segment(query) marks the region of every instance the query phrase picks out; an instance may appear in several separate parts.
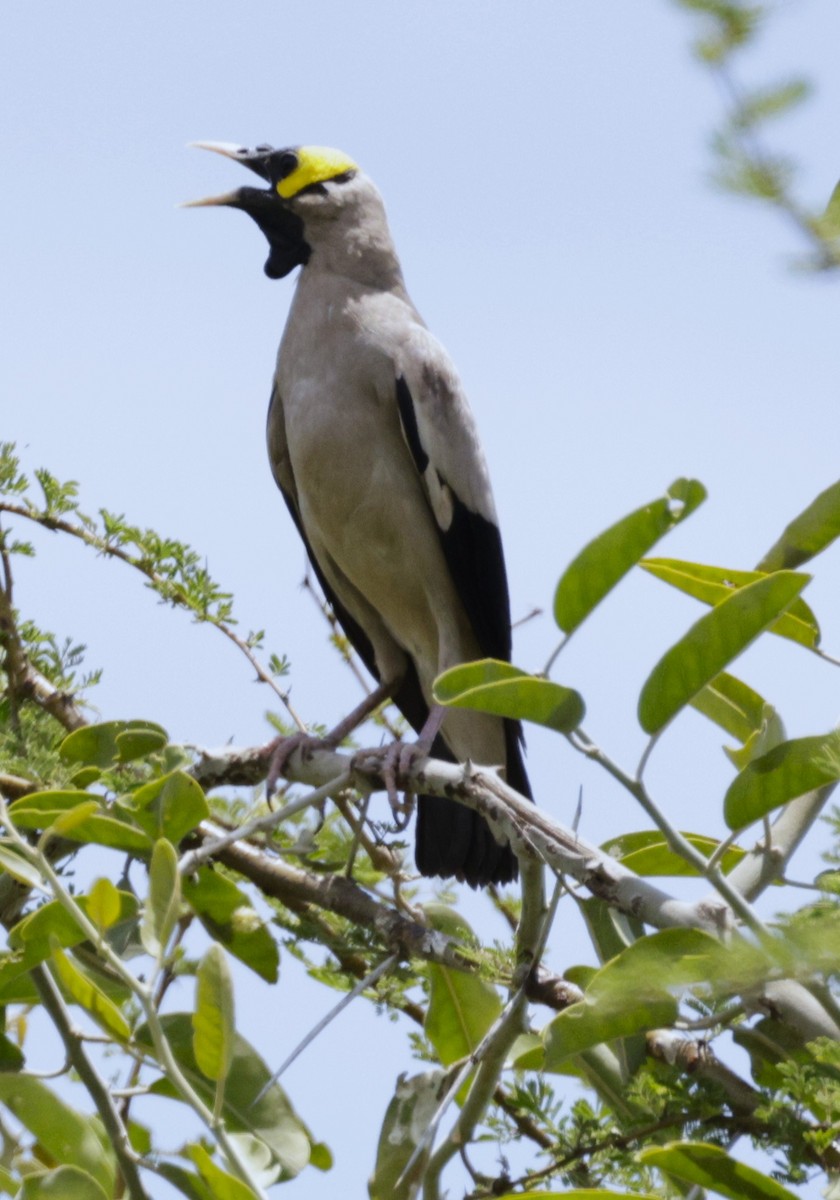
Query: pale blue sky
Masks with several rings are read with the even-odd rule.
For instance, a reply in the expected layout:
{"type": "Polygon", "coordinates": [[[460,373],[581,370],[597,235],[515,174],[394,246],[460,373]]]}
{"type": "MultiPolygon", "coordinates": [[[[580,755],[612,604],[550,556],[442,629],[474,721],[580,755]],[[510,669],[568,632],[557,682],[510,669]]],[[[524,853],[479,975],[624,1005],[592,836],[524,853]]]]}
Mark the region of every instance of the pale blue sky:
{"type": "MultiPolygon", "coordinates": [[[[789,269],[804,248],[782,219],[708,188],[708,134],[720,116],[720,97],[687,50],[694,22],[666,0],[504,3],[197,3],[121,5],[35,1],[0,13],[0,83],[4,153],[0,437],[18,441],[27,464],[80,480],[87,508],[103,505],[192,543],[235,597],[243,628],[266,628],[268,647],[291,657],[294,702],[306,718],[332,724],[358,697],[325,646],[322,620],[299,588],[304,556],[267,469],[262,432],[273,363],[293,284],[263,277],[264,241],[240,213],[178,210],[176,204],[244,183],[236,165],[184,147],[192,139],[336,145],[352,154],[381,186],[413,299],[461,368],[482,431],[505,535],[515,617],[550,604],[558,573],[590,536],[685,473],[705,481],[711,500],[661,548],[664,554],[750,567],[795,512],[838,476],[837,283],[789,269]]],[[[86,642],[106,676],[95,697],[104,717],[149,715],[180,739],[212,744],[263,740],[269,697],[223,639],[160,607],[130,574],[45,534],[36,536],[41,558],[18,569],[17,600],[27,615],[86,642]]],[[[339,1158],[331,1178],[309,1173],[293,1186],[304,1199],[343,1187],[358,1195],[372,1163],[377,1125],[399,1070],[411,1069],[398,1028],[362,1012],[338,1025],[288,1075],[291,1099],[339,1158]],[[317,1067],[344,1060],[330,1096],[317,1067]]],[[[690,601],[643,577],[630,579],[574,639],[556,674],[585,693],[588,731],[629,767],[645,744],[634,718],[637,691],[657,657],[700,614],[690,601]]],[[[785,6],[742,67],[745,79],[765,83],[803,70],[819,85],[814,99],[767,135],[800,158],[805,199],[824,204],[836,181],[840,13],[831,0],[785,6]]],[[[682,827],[721,832],[719,798],[730,776],[714,729],[692,714],[680,718],[651,763],[651,787],[682,827]]],[[[528,739],[537,800],[561,819],[570,819],[583,783],[582,833],[595,838],[647,824],[626,799],[555,738],[535,732],[528,739]]],[[[836,676],[777,638],[738,670],[780,705],[792,734],[823,732],[838,718],[836,676]]],[[[239,978],[241,1023],[278,1063],[330,1001],[292,969],[270,994],[239,978]]],[[[838,566],[834,551],[808,593],[836,653],[838,566]]],[[[517,633],[517,663],[539,670],[557,636],[547,615],[517,633]]],[[[588,954],[570,909],[568,934],[552,938],[557,968],[588,954]]]]}

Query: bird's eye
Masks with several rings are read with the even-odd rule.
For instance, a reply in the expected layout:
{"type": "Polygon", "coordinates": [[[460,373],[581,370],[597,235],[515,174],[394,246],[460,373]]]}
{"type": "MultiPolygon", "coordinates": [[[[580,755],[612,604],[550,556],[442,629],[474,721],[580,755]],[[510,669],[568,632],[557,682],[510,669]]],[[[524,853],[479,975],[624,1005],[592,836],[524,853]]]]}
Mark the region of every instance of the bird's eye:
{"type": "Polygon", "coordinates": [[[293,151],[285,150],[268,155],[266,163],[271,183],[275,185],[290,175],[299,165],[298,155],[293,151]]]}
{"type": "Polygon", "coordinates": [[[335,176],[331,180],[330,182],[342,184],[351,180],[354,176],[356,172],[352,169],[335,176]]]}

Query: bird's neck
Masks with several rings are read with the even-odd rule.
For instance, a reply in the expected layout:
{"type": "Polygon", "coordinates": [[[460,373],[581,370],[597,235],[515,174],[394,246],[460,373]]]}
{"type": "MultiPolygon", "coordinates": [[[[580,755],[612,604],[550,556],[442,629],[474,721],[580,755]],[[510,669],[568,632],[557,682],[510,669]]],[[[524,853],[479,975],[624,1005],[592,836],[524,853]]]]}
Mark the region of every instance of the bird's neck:
{"type": "Polygon", "coordinates": [[[406,294],[401,267],[387,229],[360,228],[342,231],[341,237],[323,239],[313,246],[311,257],[302,275],[314,281],[317,276],[331,275],[340,277],[364,288],[406,294]]]}

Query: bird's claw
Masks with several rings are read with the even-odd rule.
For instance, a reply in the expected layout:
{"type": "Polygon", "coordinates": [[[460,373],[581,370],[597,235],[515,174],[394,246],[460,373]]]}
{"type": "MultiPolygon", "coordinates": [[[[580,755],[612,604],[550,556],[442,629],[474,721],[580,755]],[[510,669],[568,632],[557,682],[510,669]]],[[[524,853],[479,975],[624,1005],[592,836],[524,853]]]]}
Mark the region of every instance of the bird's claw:
{"type": "Polygon", "coordinates": [[[289,735],[281,735],[269,744],[265,751],[269,758],[266,782],[266,796],[269,804],[294,752],[300,749],[302,761],[307,761],[316,749],[330,747],[330,743],[323,739],[307,733],[299,732],[289,735]]]}
{"type": "Polygon", "coordinates": [[[426,752],[415,744],[407,744],[400,742],[394,742],[385,748],[368,749],[357,752],[353,759],[353,765],[369,769],[374,766],[381,774],[393,816],[395,833],[405,829],[413,811],[415,794],[412,790],[406,789],[400,796],[399,781],[409,772],[418,758],[424,756],[426,752]]]}

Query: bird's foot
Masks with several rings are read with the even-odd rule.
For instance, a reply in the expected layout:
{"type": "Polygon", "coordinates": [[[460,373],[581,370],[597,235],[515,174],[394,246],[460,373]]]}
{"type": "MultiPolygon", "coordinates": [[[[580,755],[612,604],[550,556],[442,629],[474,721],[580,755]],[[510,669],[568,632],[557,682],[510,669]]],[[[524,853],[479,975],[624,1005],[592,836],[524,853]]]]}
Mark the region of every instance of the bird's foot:
{"type": "Polygon", "coordinates": [[[412,768],[419,759],[426,756],[428,751],[424,746],[417,743],[392,742],[388,747],[361,750],[353,757],[353,765],[369,769],[373,767],[381,773],[393,815],[395,831],[400,832],[406,827],[413,811],[415,794],[412,790],[407,789],[400,795],[399,782],[412,768]]]}
{"type": "Polygon", "coordinates": [[[264,753],[268,759],[268,770],[266,780],[266,795],[269,805],[276,790],[279,779],[283,776],[293,754],[299,750],[303,761],[307,761],[316,749],[335,749],[335,742],[330,738],[320,738],[307,733],[300,732],[290,735],[280,735],[265,747],[264,753]]]}

